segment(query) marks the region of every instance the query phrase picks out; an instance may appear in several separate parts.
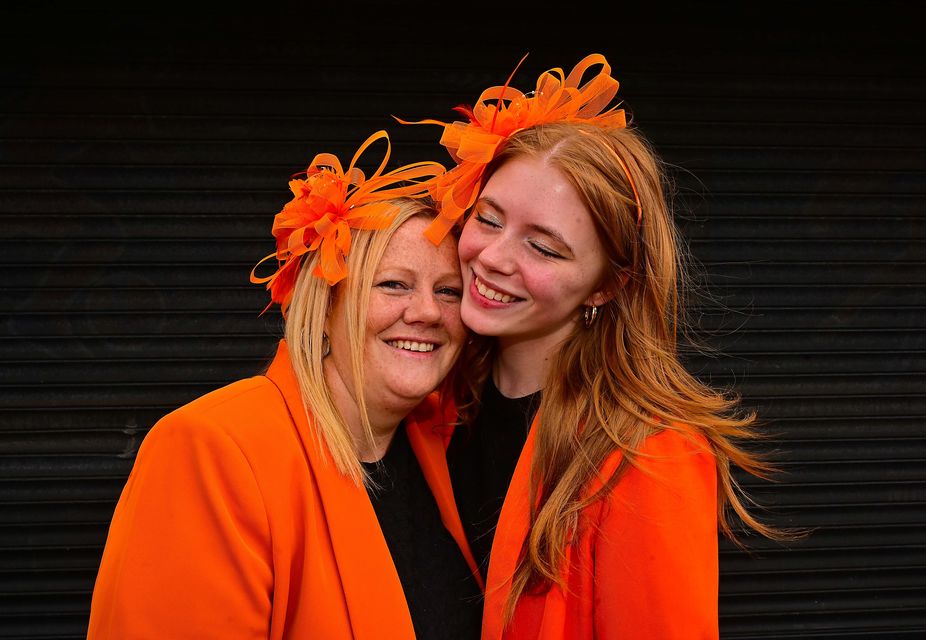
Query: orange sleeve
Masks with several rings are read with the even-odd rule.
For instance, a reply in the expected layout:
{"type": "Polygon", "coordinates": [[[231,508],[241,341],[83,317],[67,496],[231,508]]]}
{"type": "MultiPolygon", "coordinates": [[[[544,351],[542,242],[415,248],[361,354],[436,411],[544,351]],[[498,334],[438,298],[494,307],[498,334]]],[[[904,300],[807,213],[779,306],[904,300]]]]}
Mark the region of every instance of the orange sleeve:
{"type": "Polygon", "coordinates": [[[243,452],[227,433],[192,411],[177,411],[163,418],[145,438],[112,520],[93,595],[88,640],[182,639],[265,640],[269,635],[273,576],[268,519],[256,480],[243,452]]]}
{"type": "Polygon", "coordinates": [[[647,440],[643,450],[654,457],[639,457],[638,461],[649,473],[631,466],[609,496],[594,546],[594,613],[595,637],[604,640],[712,640],[718,639],[718,542],[715,459],[702,446],[673,431],[665,431],[647,440]]]}

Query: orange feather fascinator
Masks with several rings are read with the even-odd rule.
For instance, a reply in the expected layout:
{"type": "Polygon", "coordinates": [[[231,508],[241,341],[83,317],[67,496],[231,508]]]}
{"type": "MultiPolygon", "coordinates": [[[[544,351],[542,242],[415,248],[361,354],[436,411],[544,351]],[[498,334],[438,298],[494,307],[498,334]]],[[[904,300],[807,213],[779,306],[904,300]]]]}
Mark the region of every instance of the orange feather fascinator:
{"type": "Polygon", "coordinates": [[[526,94],[509,85],[514,75],[527,56],[521,59],[505,85],[491,87],[483,91],[473,107],[459,106],[455,110],[466,116],[468,121],[443,122],[436,120],[409,122],[396,118],[401,124],[434,124],[444,127],[440,143],[447,149],[457,165],[431,183],[431,195],[439,205],[440,215],[430,224],[424,234],[437,245],[476,200],[486,166],[495,157],[503,142],[518,131],[541,124],[566,121],[587,123],[606,128],[626,128],[625,112],[618,104],[608,107],[617,92],[620,83],[611,76],[611,68],[603,54],[591,54],[582,59],[567,76],[560,67],[541,73],[533,91],[526,94]],[[600,64],[598,72],[582,83],[589,69],[600,64]]]}
{"type": "Polygon", "coordinates": [[[289,184],[293,197],[274,218],[272,233],[276,240],[276,251],[262,259],[251,271],[250,282],[265,285],[271,294],[271,304],[280,303],[284,316],[288,307],[303,258],[312,251],[319,251],[319,258],[312,273],[333,285],[347,276],[346,258],[351,247],[351,229],[381,229],[390,225],[397,208],[386,200],[399,197],[423,197],[428,195],[429,181],[445,173],[445,168],[437,162],[422,162],[406,165],[384,173],[390,154],[391,146],[387,133],[381,130],[373,134],[358,148],[345,172],[337,156],[329,153],[317,154],[304,172],[295,174],[289,184]],[[363,153],[378,140],[386,141],[386,151],[377,169],[369,178],[356,166],[363,153]],[[273,258],[277,259],[277,269],[269,276],[257,277],[256,272],[261,264],[273,258]]]}

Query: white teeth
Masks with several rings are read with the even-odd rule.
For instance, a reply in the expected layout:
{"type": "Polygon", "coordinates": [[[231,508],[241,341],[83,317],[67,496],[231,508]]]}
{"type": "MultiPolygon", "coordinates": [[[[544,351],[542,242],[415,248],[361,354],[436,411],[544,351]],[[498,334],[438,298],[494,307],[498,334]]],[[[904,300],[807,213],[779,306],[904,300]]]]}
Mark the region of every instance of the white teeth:
{"type": "Polygon", "coordinates": [[[396,341],[391,341],[387,343],[394,348],[418,352],[430,352],[434,350],[435,346],[433,343],[428,343],[403,340],[396,341]]]}
{"type": "Polygon", "coordinates": [[[476,281],[476,287],[480,294],[486,298],[505,303],[512,302],[515,298],[511,296],[497,292],[492,289],[487,287],[477,278],[476,281]]]}

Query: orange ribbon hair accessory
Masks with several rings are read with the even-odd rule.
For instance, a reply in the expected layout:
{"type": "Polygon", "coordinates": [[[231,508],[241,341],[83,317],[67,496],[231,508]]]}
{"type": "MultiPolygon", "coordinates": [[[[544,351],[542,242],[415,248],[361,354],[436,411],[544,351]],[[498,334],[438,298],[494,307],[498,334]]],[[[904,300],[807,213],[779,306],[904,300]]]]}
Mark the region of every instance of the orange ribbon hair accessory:
{"type": "Polygon", "coordinates": [[[396,214],[396,207],[384,200],[399,197],[423,197],[428,195],[429,182],[446,171],[438,162],[421,162],[402,166],[387,173],[383,173],[389,158],[391,146],[387,133],[382,130],[373,134],[358,148],[345,172],[337,157],[329,153],[317,154],[304,172],[295,174],[289,184],[293,197],[274,218],[272,233],[276,240],[277,250],[259,261],[251,271],[250,282],[264,284],[271,293],[271,304],[280,303],[284,316],[290,301],[303,256],[315,250],[321,253],[312,274],[333,285],[347,276],[346,257],[351,247],[351,229],[381,229],[388,226],[396,214]],[[387,147],[380,165],[368,179],[356,165],[362,154],[375,142],[384,139],[387,147]],[[254,275],[260,265],[275,257],[279,266],[274,273],[264,278],[254,275]],[[296,178],[304,174],[304,179],[296,178]]]}
{"type": "Polygon", "coordinates": [[[540,124],[556,122],[582,122],[610,129],[626,127],[625,112],[616,105],[607,108],[617,92],[620,83],[611,76],[611,68],[603,54],[590,54],[580,61],[566,77],[561,68],[555,68],[540,74],[533,92],[525,94],[509,85],[514,75],[527,56],[522,58],[504,86],[489,87],[480,95],[474,107],[459,106],[454,109],[466,116],[468,121],[447,123],[436,120],[408,122],[397,119],[401,124],[435,124],[444,127],[440,143],[449,151],[457,166],[435,180],[431,186],[431,194],[439,205],[440,214],[425,231],[426,236],[437,245],[458,220],[476,201],[485,167],[495,156],[502,142],[518,131],[540,124]],[[601,64],[600,70],[582,85],[582,80],[589,68],[601,64]]]}

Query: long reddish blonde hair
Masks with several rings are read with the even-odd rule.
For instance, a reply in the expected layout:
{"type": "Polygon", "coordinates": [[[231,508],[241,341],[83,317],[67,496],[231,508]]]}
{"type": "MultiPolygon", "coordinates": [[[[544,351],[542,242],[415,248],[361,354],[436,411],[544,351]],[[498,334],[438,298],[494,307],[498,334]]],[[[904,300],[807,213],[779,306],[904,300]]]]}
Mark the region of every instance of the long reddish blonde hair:
{"type": "MultiPolygon", "coordinates": [[[[733,511],[746,526],[773,539],[783,534],[752,516],[731,469],[734,465],[763,478],[772,470],[768,463],[735,442],[758,437],[753,428],[754,414],[739,409],[737,396],[708,387],[688,371],[679,358],[678,337],[684,333],[682,293],[686,286],[686,259],[667,199],[666,173],[656,153],[634,128],[609,130],[575,123],[553,123],[526,129],[512,135],[487,171],[484,180],[504,162],[518,156],[539,156],[567,176],[589,211],[609,261],[602,286],[614,297],[599,309],[598,319],[587,329],[581,321],[553,358],[542,395],[532,466],[530,533],[516,571],[505,615],[510,619],[519,596],[527,590],[559,582],[565,548],[577,531],[581,510],[606,495],[633,461],[644,439],[661,429],[683,429],[704,435],[715,457],[718,477],[718,523],[721,530],[735,540],[729,511],[733,511]],[[594,496],[586,493],[604,460],[618,450],[624,459],[616,472],[594,496]],[[637,205],[626,172],[633,176],[643,216],[638,224],[637,205]]],[[[463,406],[463,420],[471,419],[477,410],[479,390],[488,375],[494,348],[493,341],[484,341],[466,356],[477,372],[470,379],[473,401],[463,406]]]]}

